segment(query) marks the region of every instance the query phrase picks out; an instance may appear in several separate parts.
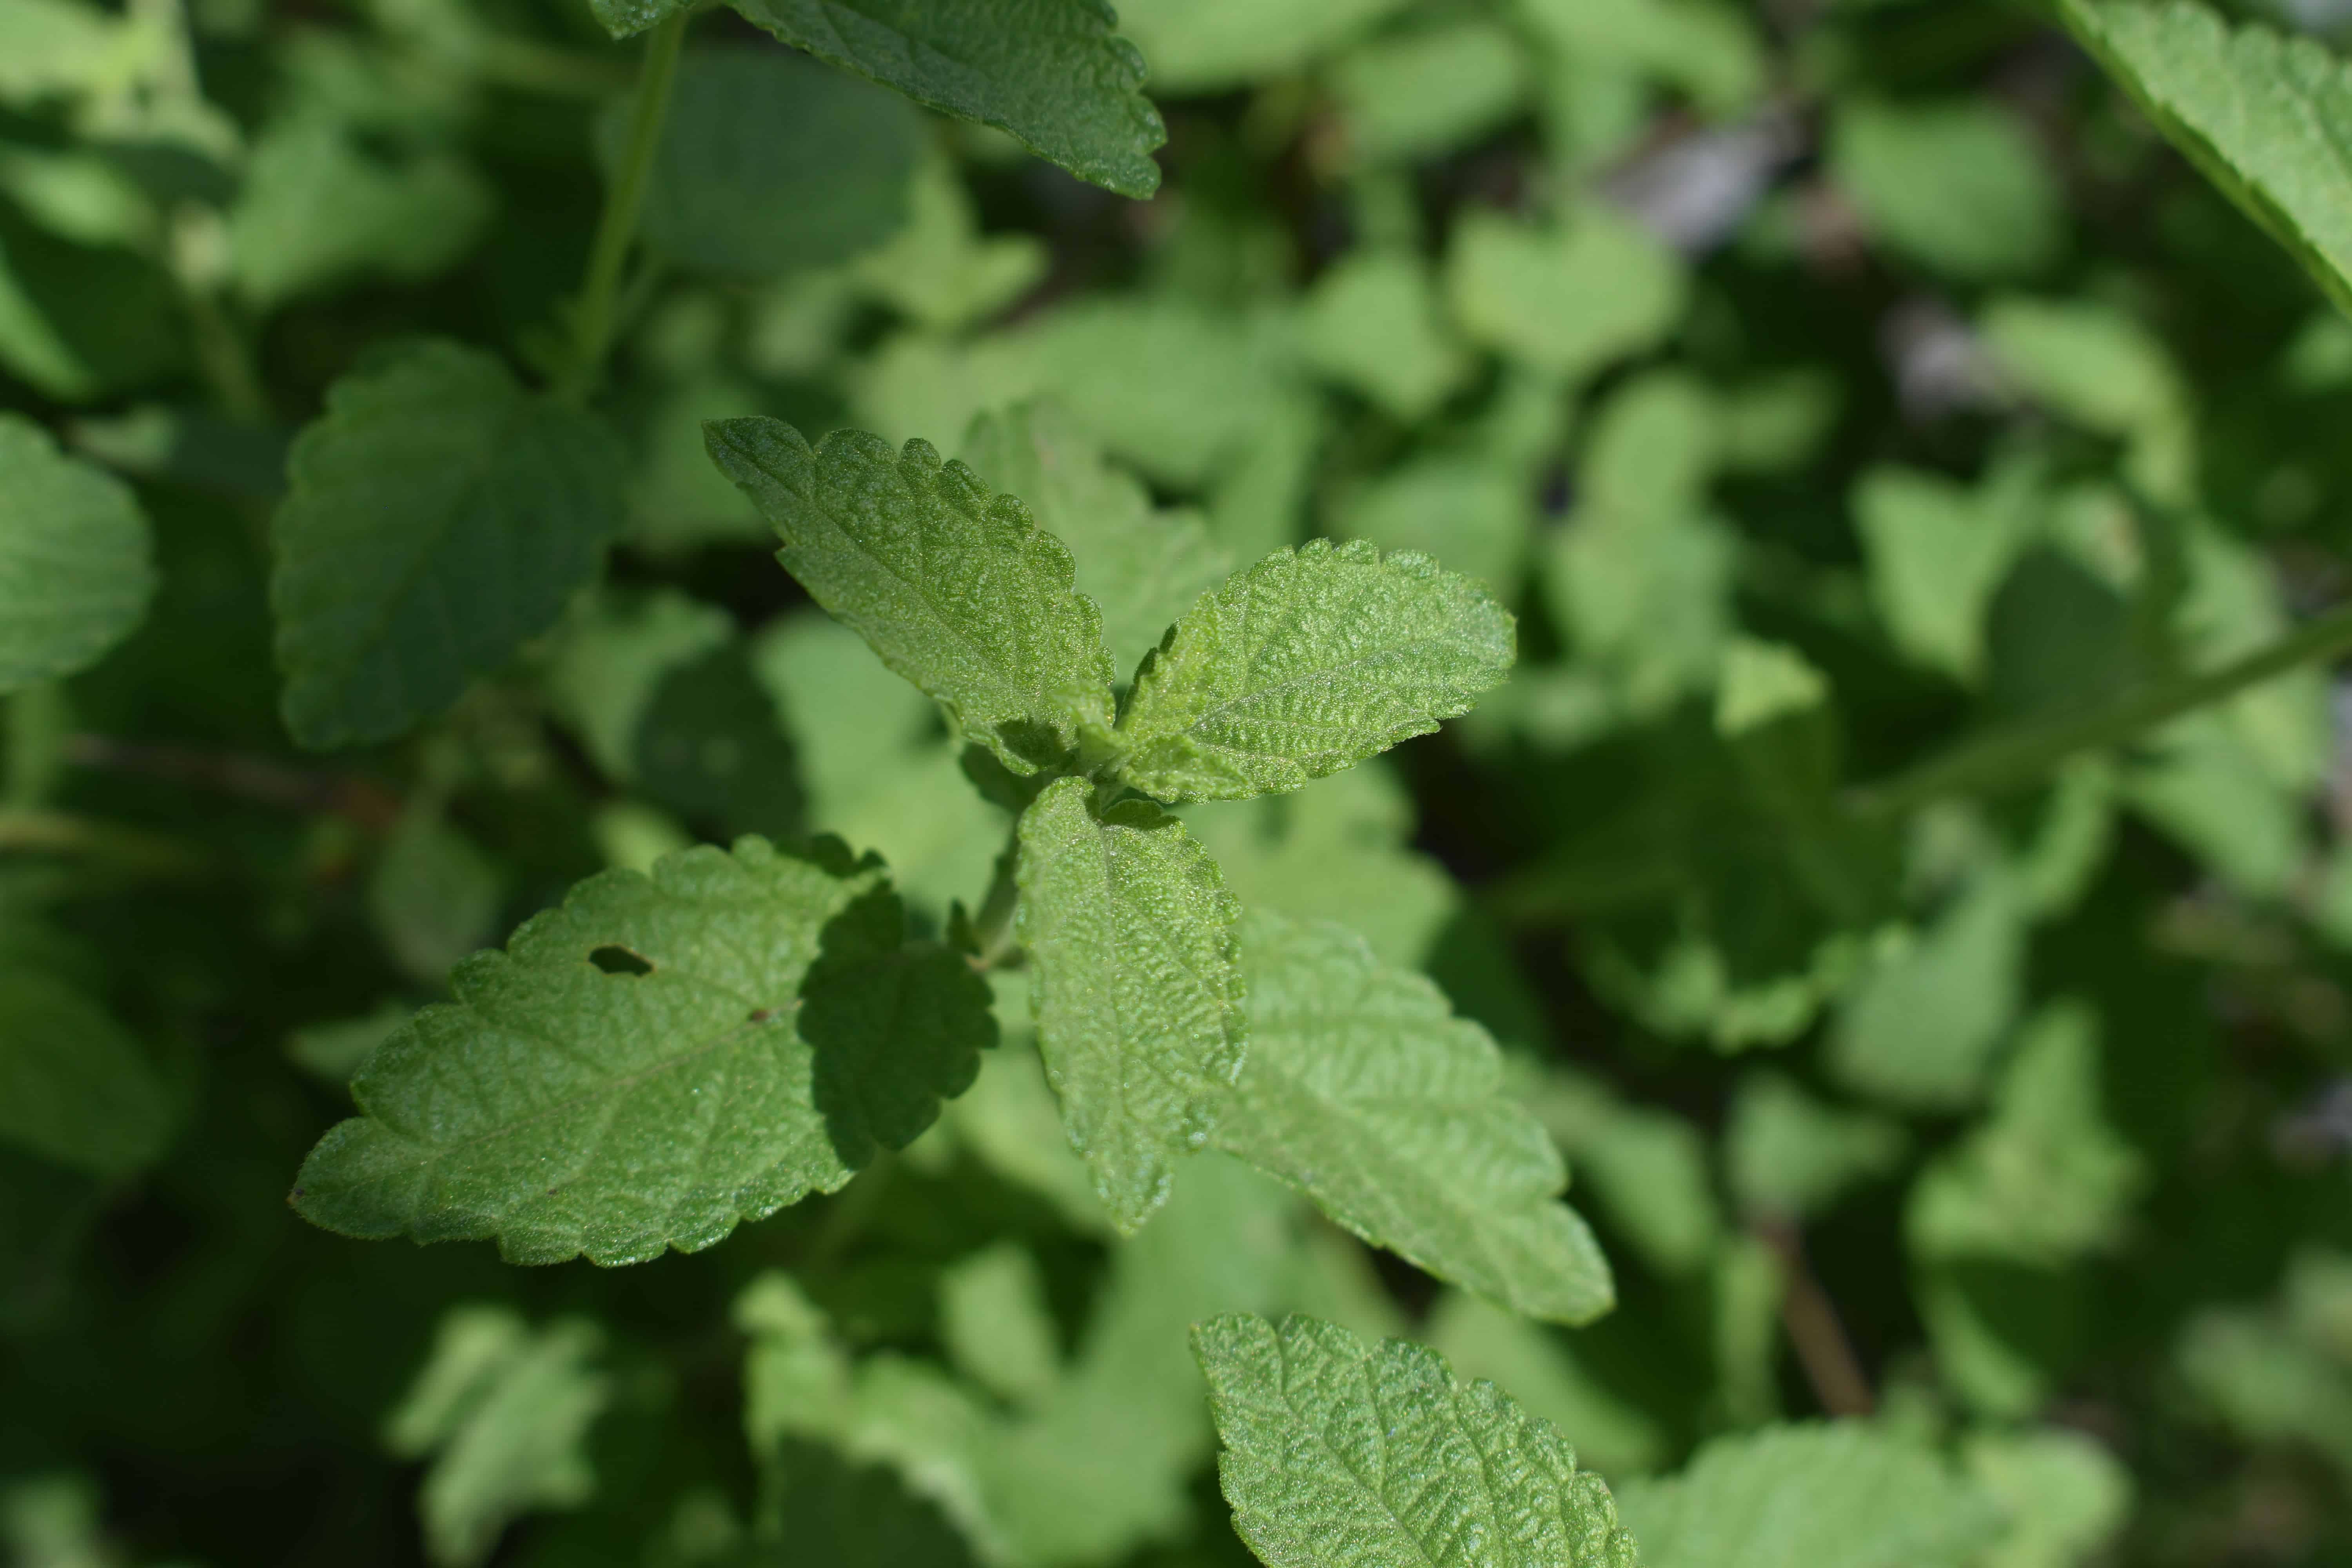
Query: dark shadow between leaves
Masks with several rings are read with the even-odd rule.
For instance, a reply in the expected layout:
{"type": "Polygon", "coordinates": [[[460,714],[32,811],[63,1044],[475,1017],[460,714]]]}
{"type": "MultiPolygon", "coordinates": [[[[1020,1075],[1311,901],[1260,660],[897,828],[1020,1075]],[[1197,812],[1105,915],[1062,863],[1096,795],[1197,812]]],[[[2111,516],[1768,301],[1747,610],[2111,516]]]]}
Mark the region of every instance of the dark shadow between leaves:
{"type": "Polygon", "coordinates": [[[646,792],[698,831],[724,841],[747,833],[759,833],[779,843],[792,843],[803,832],[804,796],[796,753],[776,709],[739,640],[668,673],[647,703],[632,748],[638,776],[646,792]]]}
{"type": "Polygon", "coordinates": [[[979,1052],[998,1040],[990,989],[961,955],[940,942],[907,941],[906,918],[900,898],[888,889],[876,889],[836,915],[821,932],[819,955],[802,983],[798,1028],[814,1053],[813,1095],[839,1157],[854,1168],[867,1163],[878,1148],[903,1148],[935,1121],[941,1100],[961,1093],[978,1074],[979,1052]]]}
{"type": "Polygon", "coordinates": [[[769,1462],[763,1477],[762,1528],[729,1562],[740,1568],[782,1568],[786,1564],[821,1563],[829,1568],[975,1568],[969,1544],[932,1501],[913,1492],[887,1467],[855,1464],[833,1449],[788,1438],[769,1462]]]}

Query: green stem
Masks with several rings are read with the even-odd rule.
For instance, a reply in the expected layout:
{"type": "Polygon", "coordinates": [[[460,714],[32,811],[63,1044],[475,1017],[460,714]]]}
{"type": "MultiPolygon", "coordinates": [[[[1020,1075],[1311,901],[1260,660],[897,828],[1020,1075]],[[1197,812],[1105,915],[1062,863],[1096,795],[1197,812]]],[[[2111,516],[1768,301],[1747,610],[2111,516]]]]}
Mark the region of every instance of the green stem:
{"type": "Polygon", "coordinates": [[[1963,746],[1877,784],[1861,786],[1848,801],[1860,816],[1894,818],[1933,801],[1957,795],[1992,793],[2033,783],[2074,752],[2121,744],[2175,718],[2233,696],[2305,664],[2327,659],[2352,648],[2352,605],[2323,615],[2261,650],[2209,672],[2178,678],[2126,697],[2107,709],[2027,723],[1963,746]]]}
{"type": "Polygon", "coordinates": [[[274,418],[268,397],[247,342],[206,283],[182,278],[183,300],[190,321],[199,369],[231,421],[250,426],[267,426],[274,418]]]}
{"type": "Polygon", "coordinates": [[[983,972],[1004,964],[1018,949],[1013,920],[1018,903],[1017,868],[1019,849],[1017,826],[995,862],[992,882],[973,923],[973,940],[978,947],[973,964],[983,972]]]}
{"type": "Polygon", "coordinates": [[[689,16],[682,9],[663,20],[651,36],[642,68],[623,162],[610,185],[593,242],[588,269],[572,313],[572,349],[558,394],[567,402],[583,404],[600,378],[614,333],[615,311],[625,265],[637,229],[639,214],[666,116],[689,16]]]}
{"type": "Polygon", "coordinates": [[[212,862],[202,847],[141,830],[56,811],[0,806],[0,853],[53,854],[86,859],[130,875],[173,878],[201,874],[212,862]]]}

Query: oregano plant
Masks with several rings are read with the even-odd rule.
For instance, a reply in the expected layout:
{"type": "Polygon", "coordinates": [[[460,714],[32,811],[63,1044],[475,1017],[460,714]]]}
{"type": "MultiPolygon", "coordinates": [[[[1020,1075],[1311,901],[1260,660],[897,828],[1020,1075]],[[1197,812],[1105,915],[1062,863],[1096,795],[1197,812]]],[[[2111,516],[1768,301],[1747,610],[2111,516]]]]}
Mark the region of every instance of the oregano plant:
{"type": "Polygon", "coordinates": [[[0,1559],[14,1563],[1020,1568],[2082,1568],[2332,1563],[2350,1553],[2352,827],[2343,690],[2352,354],[2352,33],[2328,6],[2260,0],[0,0],[0,1559]]]}

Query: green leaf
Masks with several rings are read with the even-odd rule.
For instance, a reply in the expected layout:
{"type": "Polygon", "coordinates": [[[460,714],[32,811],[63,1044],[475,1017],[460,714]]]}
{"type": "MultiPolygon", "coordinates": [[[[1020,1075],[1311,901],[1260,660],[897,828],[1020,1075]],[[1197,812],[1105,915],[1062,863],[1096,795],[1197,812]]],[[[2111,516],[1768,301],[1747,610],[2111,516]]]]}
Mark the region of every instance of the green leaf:
{"type": "Polygon", "coordinates": [[[1057,1331],[1034,1255],[1009,1240],[983,1248],[959,1261],[940,1277],[940,1333],[951,1360],[966,1375],[1015,1406],[1033,1405],[1052,1393],[1062,1373],[1057,1331]]]}
{"type": "Polygon", "coordinates": [[[1052,264],[1045,244],[1031,234],[982,234],[975,204],[960,170],[944,157],[933,155],[919,165],[909,192],[909,221],[892,239],[856,259],[849,272],[858,289],[925,328],[940,332],[956,332],[1003,310],[1042,281],[1052,264]]]}
{"type": "Polygon", "coordinates": [[[985,984],[946,946],[906,940],[902,910],[875,858],[857,863],[829,839],[803,858],[748,837],[730,853],[705,846],[663,859],[648,876],[612,870],[574,887],[562,906],[525,922],[504,951],[475,954],[450,975],[456,1003],[425,1009],[369,1058],[351,1085],[362,1115],[332,1128],[305,1163],[293,1202],[308,1219],[347,1235],[427,1241],[496,1237],[509,1260],[553,1263],[583,1253],[600,1265],[644,1261],[672,1247],[695,1251],[810,1193],[836,1190],[882,1146],[903,1147],[933,1121],[939,1099],[961,1091],[994,1036],[985,984]]]}
{"type": "Polygon", "coordinates": [[[726,611],[672,588],[636,592],[606,587],[582,596],[561,629],[544,678],[551,703],[576,732],[594,763],[609,781],[633,780],[637,765],[637,739],[647,712],[666,678],[728,644],[732,626],[726,611]]]}
{"type": "Polygon", "coordinates": [[[732,0],[743,16],[782,40],[838,68],[897,89],[926,107],[1002,129],[1036,154],[1090,182],[1136,199],[1150,197],[1159,185],[1160,171],[1150,154],[1167,139],[1159,112],[1142,94],[1145,67],[1134,46],[1114,34],[1114,13],[1103,0],[732,0]]]}
{"type": "Polygon", "coordinates": [[[676,14],[691,9],[695,0],[589,0],[591,9],[614,39],[625,38],[648,28],[676,14]]]}
{"type": "Polygon", "coordinates": [[[1728,1183],[1742,1208],[1754,1216],[1798,1222],[1825,1209],[1851,1187],[1890,1173],[1902,1158],[1907,1141],[1901,1125],[1884,1117],[1836,1108],[1816,1100],[1793,1080],[1777,1072],[1759,1071],[1741,1079],[1725,1137],[1728,1183]]]}
{"type": "Polygon", "coordinates": [[[1840,110],[1830,140],[1830,174],[1874,237],[1892,248],[1955,278],[1978,279],[2038,270],[2054,258],[2063,240],[2063,197],[2038,144],[2017,117],[1987,99],[1897,106],[1866,100],[1840,110]]]}
{"type": "Polygon", "coordinates": [[[919,907],[942,917],[954,899],[970,900],[986,885],[1009,828],[1002,811],[974,790],[934,704],[882,664],[856,634],[813,608],[772,622],[752,647],[754,669],[783,710],[793,741],[797,775],[806,783],[808,821],[884,855],[901,890],[919,907]]]}
{"type": "Polygon", "coordinates": [[[832,616],[858,631],[885,662],[937,700],[960,729],[1022,775],[1068,762],[1084,733],[1109,724],[1112,669],[1096,605],[1075,590],[1071,553],[1015,498],[995,494],[962,462],[943,463],[929,443],[911,439],[900,454],[863,431],[835,431],[813,450],[797,430],[775,419],[715,421],[705,428],[712,458],[754,501],[785,542],[778,558],[832,616]]]}
{"type": "Polygon", "coordinates": [[[1528,1415],[1492,1384],[1458,1384],[1440,1356],[1424,1347],[1392,1340],[1371,1348],[1335,1325],[1293,1316],[1277,1328],[1262,1319],[1229,1314],[1195,1328],[1193,1337],[1221,1438],[1220,1478],[1239,1533],[1268,1568],[1635,1568],[1637,1551],[1600,1477],[1578,1470],[1570,1444],[1549,1424],[1528,1415]]]}
{"type": "Polygon", "coordinates": [[[462,1568],[486,1561],[509,1524],[531,1510],[576,1508],[593,1496],[596,1482],[586,1448],[587,1432],[610,1399],[610,1378],[592,1366],[603,1339],[593,1325],[567,1319],[535,1333],[509,1308],[467,1304],[451,1309],[440,1322],[430,1355],[404,1400],[387,1417],[384,1441],[395,1455],[411,1460],[434,1456],[418,1499],[428,1548],[435,1563],[462,1568]]]}
{"type": "Polygon", "coordinates": [[[1577,471],[1579,503],[1570,527],[1551,534],[1541,563],[1548,602],[1570,633],[1580,659],[1604,672],[1616,706],[1633,716],[1648,716],[1715,680],[1732,626],[1730,598],[1736,542],[1724,525],[1703,513],[1706,489],[1719,460],[1720,432],[1716,403],[1704,385],[1685,372],[1661,369],[1634,377],[1612,392],[1597,412],[1577,471]]]}
{"type": "Polygon", "coordinates": [[[1133,1231],[1166,1199],[1176,1159],[1205,1140],[1242,1066],[1244,1031],[1234,930],[1239,911],[1214,863],[1178,821],[1148,802],[1129,800],[1096,814],[1086,781],[1066,777],[1047,787],[1020,819],[1018,932],[1034,972],[1032,999],[1040,1047],[1071,1142],[1093,1169],[1097,1192],[1122,1231],[1133,1231]]]}
{"type": "Polygon", "coordinates": [[[1427,1321],[1427,1341],[1463,1378],[1484,1378],[1506,1388],[1524,1409],[1573,1436],[1580,1462],[1604,1473],[1634,1475],[1656,1470],[1670,1451],[1670,1436],[1661,1423],[1598,1374],[1599,1352],[1581,1348],[1577,1338],[1536,1322],[1478,1297],[1450,1289],[1440,1296],[1427,1321]]]}
{"type": "Polygon", "coordinates": [[[101,1176],[124,1174],[154,1162],[173,1134],[173,1096],[134,1038],[99,1005],[52,974],[20,971],[0,975],[0,1140],[59,1163],[101,1176]]]}
{"type": "Polygon", "coordinates": [[[1281,550],[1202,597],[1145,660],[1119,723],[1122,776],[1137,788],[1168,801],[1237,798],[1296,789],[1311,779],[1335,773],[1468,710],[1479,694],[1504,680],[1515,658],[1515,621],[1482,587],[1410,551],[1383,558],[1370,543],[1312,541],[1296,552],[1281,550]]]}
{"type": "MultiPolygon", "coordinates": [[[[693,269],[754,280],[845,260],[892,237],[908,216],[911,184],[924,142],[920,115],[902,98],[781,51],[713,48],[689,51],[682,60],[642,209],[641,231],[647,244],[693,269]]],[[[599,152],[608,172],[623,161],[629,123],[625,105],[600,123],[599,152]]]]}
{"type": "Polygon", "coordinates": [[[2066,999],[2049,1005],[2021,1029],[2015,1055],[2004,1069],[1992,1118],[1931,1164],[1913,1188],[1905,1224],[1913,1248],[1929,1258],[1997,1258],[2048,1267],[2116,1246],[2147,1177],[2141,1160],[2103,1115],[2100,1032],[2097,1016],[2080,999],[2066,999]]]}
{"type": "Polygon", "coordinates": [[[523,389],[493,356],[450,342],[413,342],[372,360],[329,388],[325,415],[299,435],[288,459],[289,491],[272,523],[276,557],[271,586],[284,719],[298,742],[314,748],[365,743],[393,737],[454,702],[471,677],[499,668],[525,639],[552,625],[569,595],[593,572],[605,542],[621,528],[620,481],[611,437],[594,418],[523,389]]]}
{"type": "Polygon", "coordinates": [[[0,101],[22,108],[99,89],[116,76],[137,23],[78,0],[14,0],[0,15],[0,101]]]}
{"type": "Polygon", "coordinates": [[[1350,927],[1383,963],[1417,969],[1430,959],[1444,930],[1460,912],[1461,893],[1444,866],[1411,847],[1415,830],[1413,802],[1393,769],[1375,761],[1314,783],[1292,795],[1202,805],[1185,813],[1188,826],[1217,860],[1227,885],[1250,910],[1267,910],[1302,921],[1334,920],[1350,927]]]}
{"type": "Polygon", "coordinates": [[[399,163],[362,149],[350,130],[314,111],[273,123],[256,142],[227,222],[228,258],[239,293],[257,310],[267,310],[299,297],[371,277],[412,285],[435,276],[461,260],[488,228],[493,211],[492,189],[468,163],[447,152],[419,153],[399,163]]]}
{"type": "Polygon", "coordinates": [[[1250,1048],[1240,1081],[1213,1135],[1218,1145],[1298,1188],[1346,1228],[1439,1276],[1538,1318],[1580,1323],[1606,1313],[1615,1300],[1608,1268],[1582,1220],[1559,1201],[1567,1174],[1543,1125],[1505,1094],[1501,1054],[1483,1027],[1454,1016],[1444,996],[1421,974],[1380,966],[1360,939],[1333,924],[1305,925],[1255,910],[1242,930],[1250,1048]]]}
{"type": "Polygon", "coordinates": [[[146,520],[130,489],[100,468],[61,454],[44,430],[18,416],[0,413],[0,694],[80,670],[119,642],[141,621],[158,584],[146,520]]]}
{"type": "Polygon", "coordinates": [[[1705,0],[1520,0],[1520,8],[1533,26],[1573,62],[1598,69],[1577,84],[1591,93],[1594,82],[1629,69],[1672,84],[1688,95],[1704,113],[1725,114],[1744,108],[1766,83],[1766,56],[1754,22],[1743,8],[1705,0]]]}
{"type": "Polygon", "coordinates": [[[1013,1549],[1008,1559],[1051,1568],[1081,1568],[1125,1560],[1145,1541],[1178,1539],[1192,1530],[1200,1510],[1195,1484],[1214,1441],[1186,1337],[1193,1324],[1221,1312],[1283,1310],[1300,1260],[1296,1200],[1286,1191],[1236,1162],[1210,1152],[1192,1160],[1166,1207],[1143,1232],[1115,1245],[1089,1320],[1055,1394],[997,1433],[979,1459],[991,1505],[1013,1549]]]}
{"type": "Polygon", "coordinates": [[[1546,1074],[1533,1094],[1534,1109],[1576,1164],[1585,1189],[1629,1242],[1663,1275],[1685,1277],[1702,1269],[1715,1258],[1725,1226],[1714,1193],[1706,1140],[1695,1126],[1669,1110],[1623,1102],[1599,1082],[1570,1069],[1556,1068],[1546,1074]]]}
{"type": "Polygon", "coordinates": [[[1364,31],[1388,13],[1401,9],[1405,0],[1124,0],[1118,10],[1126,31],[1140,45],[1155,82],[1165,90],[1190,94],[1234,88],[1292,71],[1364,31]]]}
{"type": "Polygon", "coordinates": [[[2352,68],[2316,38],[2290,38],[2255,22],[2232,26],[2212,10],[2187,0],[2146,5],[2136,0],[2061,0],[2060,15],[2074,36],[2143,108],[2154,122],[2219,188],[2289,250],[2340,307],[2352,310],[2352,68]]]}
{"type": "MultiPolygon", "coordinates": [[[[1003,1030],[1003,1045],[986,1060],[974,1087],[943,1110],[942,1124],[975,1160],[1000,1179],[1045,1202],[1070,1230],[1092,1237],[1115,1234],[1097,1196],[1088,1166],[1068,1143],[1056,1100],[1036,1050],[1028,974],[1024,971],[993,970],[990,977],[1003,1030]]],[[[1161,1227],[1152,1226],[1142,1234],[1156,1237],[1161,1227]]]]}
{"type": "Polygon", "coordinates": [[[395,965],[414,980],[437,987],[454,964],[493,937],[504,891],[499,868],[478,847],[437,809],[412,804],[395,826],[369,879],[366,893],[367,912],[395,965]]]}
{"type": "Polygon", "coordinates": [[[1676,1477],[1628,1482],[1617,1488],[1622,1514],[1643,1544],[1643,1568],[1966,1568],[1998,1531],[1998,1517],[1983,1498],[1930,1449],[1859,1421],[1776,1427],[1711,1440],[1676,1477]]]}
{"type": "Polygon", "coordinates": [[[1985,307],[1978,330],[2005,379],[2014,389],[2059,415],[2106,435],[2128,436],[2185,419],[2188,395],[2178,369],[2161,340],[2129,313],[2097,300],[2047,300],[2004,295],[1985,307]]]}
{"type": "Polygon", "coordinates": [[[784,1568],[789,1563],[827,1568],[971,1568],[980,1560],[938,1504],[889,1468],[852,1462],[832,1449],[800,1441],[786,1441],[769,1463],[775,1515],[782,1522],[774,1532],[762,1531],[741,1552],[724,1560],[727,1568],[784,1568]]]}
{"type": "Polygon", "coordinates": [[[1417,252],[1365,249],[1349,253],[1321,275],[1308,296],[1300,320],[1301,345],[1307,361],[1320,373],[1362,395],[1383,410],[1408,423],[1427,417],[1472,375],[1472,360],[1442,319],[1435,285],[1427,264],[1417,252]]]}
{"type": "Polygon", "coordinates": [[[1467,212],[1455,226],[1446,261],[1446,290],[1455,319],[1468,337],[1516,363],[1564,381],[1580,381],[1616,360],[1662,342],[1683,310],[1687,291],[1683,266],[1672,253],[1632,221],[1601,207],[1580,208],[1568,222],[1540,228],[1483,211],[1467,212]]]}
{"type": "Polygon", "coordinates": [[[2188,1390],[2241,1438],[2259,1442],[2300,1441],[2327,1455],[2339,1468],[2352,1468],[2352,1370],[2341,1325],[2352,1315],[2352,1258],[2333,1248],[2307,1244],[2298,1247],[2288,1263],[2281,1300],[2251,1308],[2208,1308],[2191,1316],[2179,1332],[2172,1358],[2188,1390]]]}
{"type": "Polygon", "coordinates": [[[1907,1107],[1949,1110],[1966,1106],[1979,1098],[1990,1060],[2021,1001],[2027,917],[2012,877],[1995,867],[1982,872],[1905,947],[1883,954],[1859,976],[1841,1004],[1831,1031],[1827,1058],[1834,1077],[1848,1086],[1907,1107]]]}
{"type": "Polygon", "coordinates": [[[980,418],[966,437],[963,458],[992,482],[1027,500],[1042,526],[1068,546],[1076,561],[1076,586],[1099,607],[1114,670],[1132,670],[1178,616],[1232,570],[1231,559],[1195,512],[1156,512],[1141,482],[1110,464],[1057,402],[1040,401],[980,418]]]}
{"type": "Polygon", "coordinates": [[[1525,476],[1483,454],[1442,452],[1415,458],[1385,471],[1343,501],[1328,529],[1335,535],[1366,539],[1385,551],[1412,550],[1427,553],[1449,563],[1450,568],[1487,585],[1501,599],[1510,601],[1519,585],[1538,520],[1536,486],[1525,476]]]}
{"type": "Polygon", "coordinates": [[[409,1018],[409,1007],[386,1000],[371,1012],[349,1017],[323,1020],[302,1026],[288,1033],[284,1051],[290,1061],[324,1081],[344,1086],[369,1054],[409,1018]]]}
{"type": "Polygon", "coordinates": [[[1512,31],[1492,23],[1473,22],[1402,33],[1362,46],[1340,60],[1331,73],[1332,87],[1344,117],[1349,153],[1366,162],[1405,161],[1439,154],[1472,143],[1513,116],[1523,101],[1530,75],[1525,45],[1512,31]]]}
{"type": "Polygon", "coordinates": [[[1850,497],[1854,521],[1865,547],[1869,586],[1874,608],[1898,648],[1911,658],[1973,684],[1984,671],[1986,616],[1996,589],[2027,542],[2033,497],[2015,481],[2023,475],[2012,471],[2008,483],[1997,472],[1978,490],[1966,489],[1937,474],[1887,466],[1864,471],[1850,497]]]}
{"type": "Polygon", "coordinates": [[[2012,1433],[1983,1432],[1969,1437],[1962,1454],[1969,1475],[2002,1507],[2008,1524],[2000,1543],[1980,1560],[1976,1568],[2072,1568],[2096,1558],[2129,1520],[2134,1500],[2132,1473],[2099,1442],[2080,1432],[2053,1426],[2012,1433]]]}

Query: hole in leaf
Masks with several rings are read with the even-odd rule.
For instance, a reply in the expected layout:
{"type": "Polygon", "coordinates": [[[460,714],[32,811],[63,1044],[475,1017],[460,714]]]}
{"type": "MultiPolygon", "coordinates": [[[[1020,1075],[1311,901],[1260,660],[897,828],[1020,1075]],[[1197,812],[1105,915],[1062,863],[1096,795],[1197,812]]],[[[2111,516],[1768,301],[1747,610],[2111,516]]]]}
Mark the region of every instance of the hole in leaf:
{"type": "Polygon", "coordinates": [[[589,956],[591,963],[603,973],[640,976],[652,973],[654,966],[639,955],[623,946],[608,944],[594,949],[589,956]]]}

